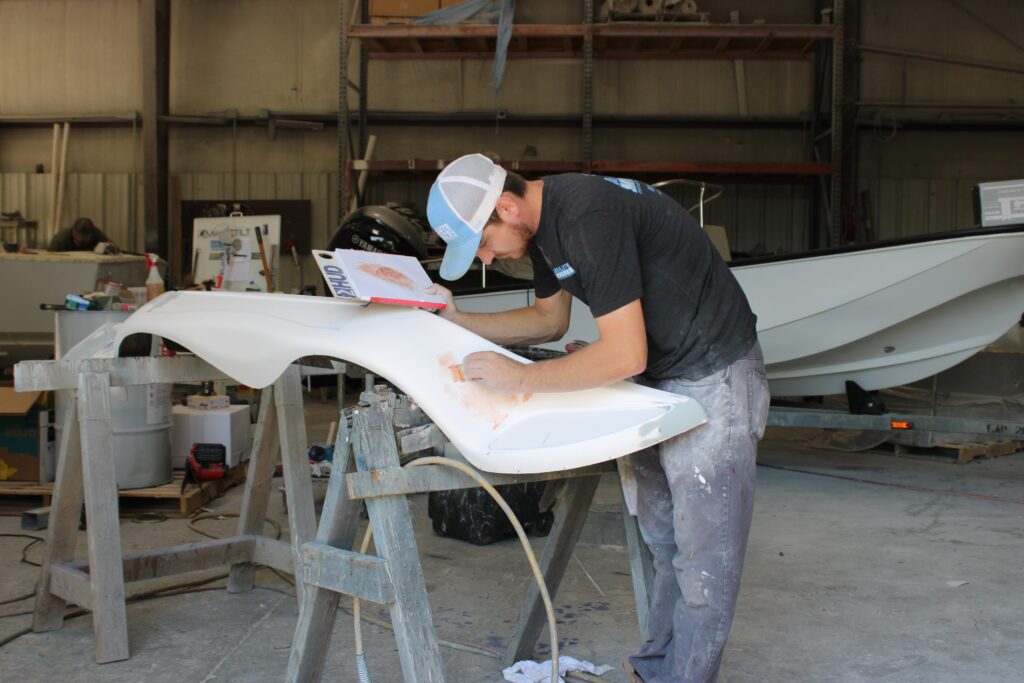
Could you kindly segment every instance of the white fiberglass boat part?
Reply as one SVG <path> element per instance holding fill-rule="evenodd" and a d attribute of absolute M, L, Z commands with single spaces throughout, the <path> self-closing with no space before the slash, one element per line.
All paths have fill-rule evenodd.
<path fill-rule="evenodd" d="M 412 308 L 374 304 L 366 306 L 331 298 L 274 294 L 216 292 L 171 292 L 145 305 L 120 326 L 116 344 L 132 333 L 150 333 L 175 341 L 239 382 L 258 388 L 271 384 L 293 361 L 306 356 L 326 356 L 356 363 L 392 381 L 417 402 L 471 464 L 480 469 L 498 473 L 532 473 L 577 468 L 623 456 L 699 426 L 707 420 L 702 407 L 691 399 L 626 382 L 603 388 L 575 392 L 504 395 L 492 393 L 473 381 L 460 381 L 452 368 L 471 352 L 491 350 L 528 362 L 433 314 Z"/>
<path fill-rule="evenodd" d="M 773 395 L 823 395 L 843 393 L 848 379 L 869 390 L 898 386 L 926 378 L 959 363 L 997 340 L 1020 319 L 1024 306 L 1024 230 L 972 234 L 855 250 L 733 267 L 734 272 L 758 317 L 758 334 L 764 353 Z"/>
<path fill-rule="evenodd" d="M 1024 309 L 1024 227 L 997 231 L 977 231 L 773 258 L 745 265 L 737 262 L 731 266 L 755 313 L 771 391 L 775 396 L 812 396 L 844 393 L 847 379 L 870 391 L 911 383 L 950 368 L 992 344 L 1018 322 Z M 461 310 L 489 312 L 530 305 L 533 293 L 521 290 L 463 295 L 456 299 Z M 584 303 L 574 301 L 569 331 L 562 341 L 544 346 L 560 350 L 571 340 L 595 341 L 597 328 Z"/>

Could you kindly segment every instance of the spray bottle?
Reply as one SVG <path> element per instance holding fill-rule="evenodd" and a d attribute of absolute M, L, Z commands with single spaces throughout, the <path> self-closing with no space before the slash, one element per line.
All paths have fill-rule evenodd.
<path fill-rule="evenodd" d="M 157 254 L 151 253 L 147 253 L 148 276 L 145 282 L 147 301 L 151 301 L 165 291 L 164 281 L 160 275 L 157 265 L 158 259 Z"/>

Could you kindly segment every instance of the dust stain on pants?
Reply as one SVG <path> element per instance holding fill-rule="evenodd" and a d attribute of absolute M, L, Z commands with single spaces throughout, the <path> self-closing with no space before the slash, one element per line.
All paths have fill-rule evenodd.
<path fill-rule="evenodd" d="M 745 356 L 724 369 L 699 380 L 668 379 L 649 384 L 656 388 L 692 398 L 702 405 L 710 421 L 704 425 L 630 457 L 637 484 L 637 517 L 642 534 L 652 553 L 656 572 L 645 640 L 639 653 L 629 658 L 634 670 L 648 683 L 715 681 L 735 610 L 754 502 L 756 447 L 764 431 L 770 399 L 760 346 L 756 343 Z"/>

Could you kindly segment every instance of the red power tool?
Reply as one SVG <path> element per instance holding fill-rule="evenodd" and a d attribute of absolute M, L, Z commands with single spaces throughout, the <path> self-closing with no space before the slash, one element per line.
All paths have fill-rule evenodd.
<path fill-rule="evenodd" d="M 198 485 L 205 481 L 222 480 L 226 475 L 227 470 L 226 461 L 226 449 L 223 444 L 207 443 L 197 443 L 192 445 L 186 464 L 185 473 L 181 489 L 183 493 L 190 480 Z"/>

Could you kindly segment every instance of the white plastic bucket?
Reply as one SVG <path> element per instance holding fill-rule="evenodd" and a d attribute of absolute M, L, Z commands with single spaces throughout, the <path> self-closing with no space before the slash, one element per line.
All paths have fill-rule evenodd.
<path fill-rule="evenodd" d="M 133 489 L 160 485 L 173 480 L 170 453 L 170 437 L 172 422 L 169 384 L 154 384 L 112 388 L 110 394 L 112 445 L 117 485 L 119 489 Z M 62 311 L 57 313 L 58 347 L 59 358 L 89 357 L 102 350 L 105 344 L 112 343 L 117 325 L 104 325 L 119 317 L 123 320 L 128 314 L 113 316 L 106 312 L 99 313 Z M 56 399 L 56 439 L 59 447 L 65 411 L 71 406 L 70 391 L 58 391 Z"/>

